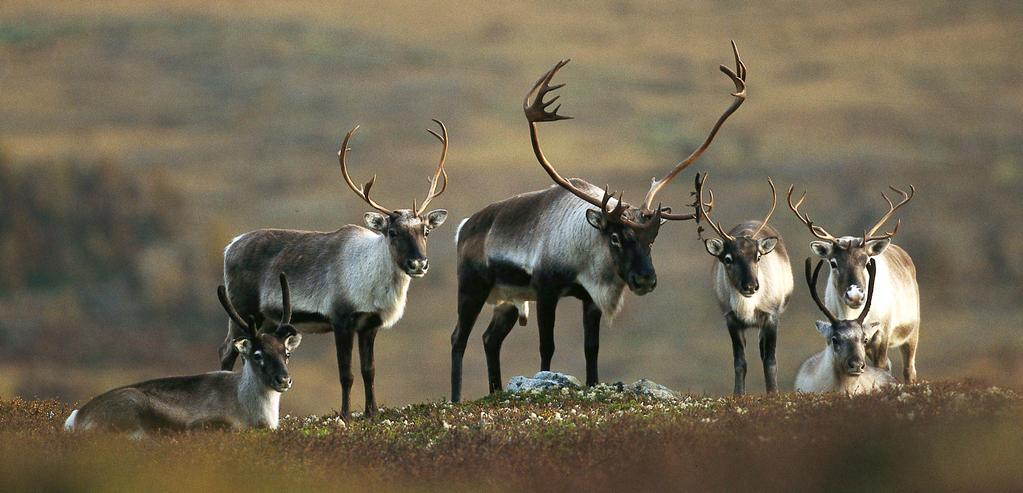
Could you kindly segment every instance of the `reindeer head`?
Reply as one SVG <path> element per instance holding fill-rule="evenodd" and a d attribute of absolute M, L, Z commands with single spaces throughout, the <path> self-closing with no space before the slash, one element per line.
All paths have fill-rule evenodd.
<path fill-rule="evenodd" d="M 427 238 L 432 230 L 442 224 L 446 219 L 448 212 L 441 208 L 426 213 L 426 208 L 432 200 L 444 192 L 449 181 L 444 166 L 448 149 L 448 133 L 442 121 L 434 119 L 441 129 L 441 135 L 431 129 L 427 131 L 442 143 L 442 150 L 439 164 L 430 182 L 430 188 L 426 198 L 420 207 L 413 199 L 413 207 L 409 209 L 390 210 L 381 206 L 368 196 L 376 178 L 375 174 L 368 182 L 357 186 L 348 173 L 346 155 L 349 150 L 348 143 L 359 126 L 354 127 L 345 137 L 338 154 L 343 177 L 348 186 L 361 198 L 377 211 L 365 212 L 364 222 L 368 228 L 387 237 L 391 255 L 397 267 L 410 276 L 416 278 L 425 276 L 429 267 L 427 255 Z M 439 192 L 436 186 L 443 180 Z"/>
<path fill-rule="evenodd" d="M 280 277 L 282 293 L 282 320 L 273 331 L 260 331 L 252 317 L 247 322 L 243 320 L 228 299 L 225 286 L 221 285 L 218 289 L 218 296 L 222 305 L 233 321 L 241 327 L 244 335 L 235 339 L 233 345 L 243 359 L 243 366 L 248 364 L 264 385 L 279 392 L 286 392 L 293 384 L 287 365 L 291 352 L 297 348 L 301 341 L 301 334 L 290 324 L 291 314 L 290 292 L 286 276 L 281 272 Z"/>
<path fill-rule="evenodd" d="M 806 196 L 805 192 L 794 205 L 792 199 L 794 187 L 790 186 L 788 193 L 788 206 L 819 240 L 811 241 L 810 246 L 814 254 L 828 261 L 832 272 L 831 278 L 834 287 L 841 296 L 842 302 L 853 310 L 861 307 L 868 294 L 863 289 L 865 285 L 865 269 L 869 259 L 883 253 L 899 230 L 902 221 L 898 220 L 893 230 L 878 236 L 873 236 L 892 216 L 894 212 L 909 202 L 915 194 L 915 188 L 911 184 L 909 193 L 894 187 L 889 187 L 903 198 L 896 206 L 885 193 L 881 194 L 889 206 L 889 210 L 868 230 L 861 237 L 852 236 L 834 237 L 822 227 L 813 223 L 808 215 L 798 211 Z"/>
<path fill-rule="evenodd" d="M 719 237 L 704 240 L 706 250 L 722 264 L 727 278 L 735 290 L 745 297 L 751 297 L 759 291 L 759 262 L 762 256 L 771 253 L 777 245 L 779 240 L 776 236 L 759 237 L 770 219 L 776 207 L 776 190 L 772 180 L 768 178 L 772 193 L 772 206 L 764 219 L 755 231 L 744 231 L 733 236 L 726 232 L 719 222 L 713 221 L 709 215 L 709 206 L 713 205 L 713 192 L 709 191 L 709 202 L 704 202 L 701 186 L 698 203 L 700 212 Z M 703 230 L 702 225 L 698 230 L 698 234 Z M 704 176 L 704 182 L 708 179 Z"/>
<path fill-rule="evenodd" d="M 732 46 L 736 64 L 736 70 L 721 65 L 721 69 L 733 82 L 736 89 L 733 102 L 719 118 L 706 139 L 692 154 L 678 164 L 661 179 L 654 178 L 641 206 L 637 207 L 627 204 L 620 193 L 609 209 L 609 203 L 616 193 L 605 187 L 602 200 L 577 186 L 561 176 L 545 156 L 540 146 L 537 133 L 537 123 L 570 119 L 571 117 L 557 114 L 560 104 L 551 111 L 547 110 L 560 96 L 544 101 L 547 94 L 565 85 L 550 85 L 554 75 L 570 61 L 561 60 L 536 81 L 524 99 L 523 109 L 529 123 L 532 146 L 538 162 L 556 183 L 584 201 L 598 208 L 586 211 L 586 221 L 600 232 L 610 250 L 619 277 L 638 295 L 646 294 L 656 287 L 656 273 L 652 263 L 651 246 L 658 235 L 660 226 L 668 220 L 695 220 L 699 214 L 672 214 L 671 208 L 653 204 L 656 194 L 682 171 L 696 161 L 708 147 L 724 122 L 745 100 L 746 69 L 733 42 Z"/>
<path fill-rule="evenodd" d="M 857 319 L 849 320 L 838 320 L 820 300 L 816 287 L 819 273 L 823 265 L 823 260 L 819 260 L 811 276 L 811 258 L 805 260 L 805 274 L 811 294 L 818 307 L 827 317 L 828 321 L 816 321 L 817 329 L 827 341 L 827 346 L 833 353 L 833 363 L 836 374 L 856 377 L 863 373 L 866 365 L 866 347 L 874 343 L 880 332 L 877 328 L 878 323 L 864 324 L 869 311 L 874 292 L 873 287 L 875 276 L 875 260 L 868 260 L 866 267 L 870 275 L 868 294 L 864 308 Z"/>

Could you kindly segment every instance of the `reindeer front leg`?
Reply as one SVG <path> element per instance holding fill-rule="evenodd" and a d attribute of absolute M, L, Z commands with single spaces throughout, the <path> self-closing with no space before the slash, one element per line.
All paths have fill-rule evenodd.
<path fill-rule="evenodd" d="M 776 350 L 778 319 L 777 315 L 766 316 L 761 329 L 760 338 L 760 353 L 764 370 L 766 391 L 769 393 L 777 392 L 777 375 Z"/>
<path fill-rule="evenodd" d="M 733 312 L 729 312 L 726 316 L 726 321 L 732 344 L 733 354 L 733 363 L 735 376 L 734 387 L 734 395 L 740 395 L 744 394 L 745 379 L 747 371 L 747 365 L 745 357 L 745 331 L 746 327 L 744 323 L 737 318 Z"/>
<path fill-rule="evenodd" d="M 351 366 L 354 341 L 354 335 L 349 318 L 345 317 L 343 322 L 335 323 L 333 329 L 335 338 L 337 359 L 342 390 L 341 413 L 341 418 L 346 422 L 350 421 L 350 394 L 354 379 Z"/>
<path fill-rule="evenodd" d="M 360 363 L 365 392 L 365 414 L 367 418 L 373 417 L 377 410 L 374 391 L 375 365 L 374 362 L 374 348 L 375 338 L 379 328 L 379 317 L 377 317 L 377 324 L 361 328 L 358 332 L 358 339 L 360 354 Z"/>

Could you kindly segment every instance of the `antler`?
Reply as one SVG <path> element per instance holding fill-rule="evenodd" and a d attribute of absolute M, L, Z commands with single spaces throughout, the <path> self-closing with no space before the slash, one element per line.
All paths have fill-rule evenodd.
<path fill-rule="evenodd" d="M 702 144 L 685 159 L 680 162 L 660 180 L 654 178 L 643 202 L 643 211 L 650 211 L 656 194 L 682 171 L 698 159 L 709 146 L 726 119 L 739 108 L 746 98 L 746 80 L 747 70 L 738 53 L 736 45 L 733 40 L 731 44 L 736 64 L 735 72 L 725 65 L 720 65 L 720 70 L 730 78 L 735 85 L 736 92 L 731 94 L 735 98 L 732 103 L 719 118 Z"/>
<path fill-rule="evenodd" d="M 227 295 L 226 288 L 223 284 L 218 287 L 218 297 L 223 307 L 229 316 L 242 330 L 248 337 L 256 337 L 254 324 L 246 321 L 242 318 L 233 306 Z"/>
<path fill-rule="evenodd" d="M 864 245 L 867 241 L 890 238 L 896 235 L 901 224 L 901 218 L 896 224 L 895 228 L 891 231 L 876 237 L 872 236 L 881 226 L 891 218 L 894 212 L 909 202 L 915 194 L 915 187 L 911 184 L 909 193 L 889 185 L 890 189 L 903 197 L 899 204 L 895 205 L 884 192 L 880 193 L 889 206 L 889 211 L 881 217 L 881 219 L 870 229 L 864 233 Z"/>
<path fill-rule="evenodd" d="M 282 308 L 281 325 L 285 325 L 290 324 L 292 316 L 292 309 L 289 284 L 285 275 L 282 271 L 279 276 L 282 294 Z"/>
<path fill-rule="evenodd" d="M 805 261 L 805 274 L 809 289 L 813 299 L 819 308 L 833 325 L 838 322 L 838 320 L 825 305 L 821 300 L 816 289 L 819 273 L 823 265 L 823 260 L 820 260 L 815 268 L 811 278 L 811 260 L 808 256 Z"/>
<path fill-rule="evenodd" d="M 772 191 L 772 205 L 766 216 L 762 222 L 760 226 L 750 237 L 755 239 L 757 236 L 763 229 L 768 223 L 774 212 L 776 208 L 777 200 L 777 195 L 775 186 L 772 179 L 769 176 L 768 180 L 770 187 Z"/>
<path fill-rule="evenodd" d="M 352 130 L 347 133 L 342 143 L 338 153 L 340 165 L 343 177 L 348 186 L 361 198 L 376 210 L 389 215 L 392 211 L 380 205 L 369 197 L 370 190 L 375 182 L 376 174 L 367 182 L 360 186 L 356 185 L 350 176 L 347 169 L 346 156 L 349 149 L 348 144 L 353 134 L 360 128 L 357 124 Z"/>
<path fill-rule="evenodd" d="M 856 321 L 861 324 L 865 321 L 867 315 L 871 307 L 873 296 L 874 298 L 874 287 L 876 276 L 876 266 L 874 258 L 870 258 L 866 266 L 870 278 L 868 282 L 868 296 L 863 309 Z"/>
<path fill-rule="evenodd" d="M 432 119 L 441 127 L 441 135 L 429 128 L 427 131 L 439 140 L 443 144 L 441 155 L 437 169 L 431 181 L 431 185 L 427 197 L 422 204 L 417 209 L 414 204 L 413 210 L 417 216 L 421 216 L 431 201 L 442 194 L 446 189 L 448 182 L 448 177 L 444 166 L 447 155 L 449 141 L 446 126 L 439 119 Z M 437 184 L 443 178 L 443 182 L 440 191 L 436 191 Z"/>
<path fill-rule="evenodd" d="M 809 229 L 814 236 L 820 239 L 833 242 L 837 242 L 837 238 L 832 235 L 820 226 L 814 224 L 807 214 L 800 213 L 798 209 L 802 204 L 806 196 L 805 190 L 796 204 L 792 204 L 792 196 L 794 189 L 794 185 L 790 185 L 787 197 L 788 206 L 796 215 Z"/>
<path fill-rule="evenodd" d="M 549 93 L 564 86 L 565 84 L 550 85 L 551 80 L 557 72 L 571 61 L 567 59 L 560 61 L 536 81 L 533 86 L 524 98 L 523 109 L 530 126 L 531 143 L 536 157 L 539 163 L 552 179 L 556 183 L 581 199 L 599 208 L 607 218 L 635 227 L 643 226 L 624 217 L 626 207 L 622 198 L 624 194 L 619 194 L 616 206 L 610 212 L 606 206 L 616 192 L 612 192 L 606 186 L 601 200 L 574 186 L 568 180 L 561 176 L 545 156 L 539 143 L 536 123 L 563 120 L 573 118 L 569 116 L 558 115 L 559 105 L 551 111 L 547 111 L 548 107 L 561 97 L 557 96 L 548 101 L 544 101 L 544 97 Z"/>
<path fill-rule="evenodd" d="M 721 222 L 715 222 L 709 215 L 709 209 L 706 208 L 702 192 L 704 187 L 700 187 L 698 199 L 698 206 L 703 217 L 707 219 L 708 224 L 712 227 L 722 239 L 729 240 L 734 240 L 734 237 L 725 232 L 720 223 Z M 710 204 L 713 205 L 713 192 L 710 190 Z M 704 173 L 704 184 L 709 176 L 709 173 Z"/>

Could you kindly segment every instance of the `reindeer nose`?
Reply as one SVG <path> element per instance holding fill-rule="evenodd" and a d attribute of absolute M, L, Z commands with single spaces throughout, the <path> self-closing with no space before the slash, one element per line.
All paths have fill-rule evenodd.
<path fill-rule="evenodd" d="M 282 388 L 286 389 L 291 387 L 293 381 L 291 377 L 287 375 L 281 375 L 276 377 L 276 381 L 278 388 Z"/>
<path fill-rule="evenodd" d="M 744 294 L 752 294 L 756 293 L 759 289 L 759 282 L 755 280 L 756 281 L 745 283 L 742 288 Z"/>
<path fill-rule="evenodd" d="M 421 259 L 412 259 L 408 260 L 407 265 L 408 271 L 412 273 L 425 273 L 428 269 L 428 259 L 423 258 Z"/>
<path fill-rule="evenodd" d="M 653 290 L 657 284 L 657 279 L 656 274 L 643 275 L 637 274 L 632 276 L 633 280 L 632 284 L 637 294 L 644 294 Z"/>
<path fill-rule="evenodd" d="M 849 369 L 853 371 L 863 371 L 865 368 L 865 360 L 858 358 L 854 358 L 849 361 Z"/>

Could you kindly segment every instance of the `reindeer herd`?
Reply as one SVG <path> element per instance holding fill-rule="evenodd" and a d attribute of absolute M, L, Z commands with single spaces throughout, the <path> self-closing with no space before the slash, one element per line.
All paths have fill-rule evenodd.
<path fill-rule="evenodd" d="M 451 338 L 451 401 L 461 401 L 462 362 L 468 338 L 485 304 L 494 305 L 492 318 L 483 335 L 490 393 L 502 390 L 500 352 L 504 340 L 516 323 L 525 325 L 534 309 L 539 329 L 540 370 L 551 370 L 556 307 L 564 296 L 582 300 L 586 385 L 597 385 L 601 322 L 612 320 L 621 308 L 626 288 L 641 297 L 658 286 L 651 249 L 661 227 L 671 221 L 694 221 L 707 252 L 714 257 L 711 279 L 733 348 L 734 394 L 745 393 L 747 329 L 759 329 L 759 346 L 767 392 L 778 391 L 776 352 L 777 330 L 794 288 L 788 250 L 778 231 L 768 224 L 777 207 L 777 191 L 770 177 L 771 205 L 763 220 L 745 220 L 728 229 L 710 217 L 715 204 L 706 174 L 696 174 L 691 202 L 677 212 L 657 200 L 658 193 L 705 152 L 724 123 L 746 100 L 747 70 L 732 42 L 735 68 L 720 67 L 736 87 L 731 101 L 700 146 L 659 179 L 654 179 L 640 204 L 625 203 L 623 195 L 576 178 L 565 179 L 542 152 L 537 124 L 571 119 L 550 108 L 560 96 L 547 97 L 565 84 L 550 84 L 568 60 L 558 62 L 535 82 L 522 102 L 535 157 L 555 186 L 497 201 L 461 221 L 454 234 L 457 251 L 457 320 Z M 338 153 L 341 174 L 348 187 L 374 210 L 365 213 L 364 225 L 348 224 L 333 232 L 262 229 L 233 238 L 224 250 L 224 282 L 217 293 L 229 319 L 226 338 L 220 348 L 220 372 L 152 380 L 115 389 L 96 397 L 71 414 L 64 425 L 67 430 L 113 430 L 141 436 L 153 430 L 218 426 L 236 429 L 278 426 L 279 398 L 292 385 L 286 364 L 305 333 L 333 333 L 341 387 L 341 418 L 351 418 L 352 356 L 357 340 L 367 418 L 376 413 L 374 346 L 378 330 L 394 326 L 404 314 L 410 280 L 428 274 L 427 237 L 448 218 L 446 209 L 428 210 L 429 204 L 447 189 L 448 130 L 436 119 L 440 131 L 428 130 L 443 146 L 425 199 L 408 209 L 387 209 L 369 196 L 376 177 L 358 186 L 348 172 L 347 154 L 358 125 L 346 134 Z M 895 383 L 887 351 L 896 347 L 902 351 L 905 383 L 916 380 L 915 356 L 919 335 L 919 291 L 912 259 L 892 242 L 902 220 L 889 232 L 877 233 L 915 194 L 892 188 L 902 199 L 896 204 L 882 193 L 889 210 L 861 236 L 833 236 L 801 210 L 806 193 L 794 203 L 790 185 L 787 206 L 815 238 L 808 246 L 819 262 L 805 261 L 805 276 L 812 298 L 828 320 L 816 324 L 827 345 L 799 368 L 794 388 L 804 392 L 866 392 Z M 816 285 L 825 260 L 830 268 L 823 302 Z M 703 239 L 704 223 L 716 236 Z M 240 371 L 232 371 L 239 355 L 242 360 Z"/>

